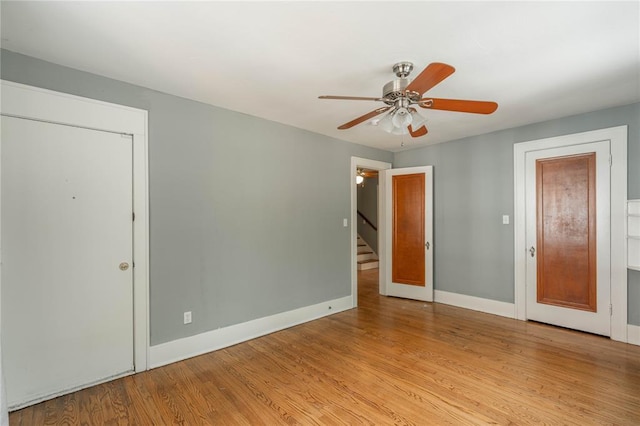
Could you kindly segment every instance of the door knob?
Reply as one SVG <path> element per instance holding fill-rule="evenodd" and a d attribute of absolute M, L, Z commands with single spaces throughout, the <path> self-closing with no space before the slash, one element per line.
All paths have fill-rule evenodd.
<path fill-rule="evenodd" d="M 535 249 L 532 245 L 530 249 L 529 250 L 529 251 L 531 255 L 531 257 L 534 257 L 536 249 L 535 251 Z"/>
<path fill-rule="evenodd" d="M 126 262 L 122 262 L 121 264 L 120 262 L 119 268 L 120 270 L 125 271 L 129 268 L 129 264 Z"/>

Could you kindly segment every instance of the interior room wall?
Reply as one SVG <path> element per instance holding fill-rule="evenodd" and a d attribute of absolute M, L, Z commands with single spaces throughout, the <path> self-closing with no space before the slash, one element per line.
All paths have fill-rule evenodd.
<path fill-rule="evenodd" d="M 394 167 L 406 167 L 424 165 L 434 165 L 434 214 L 435 252 L 434 281 L 436 289 L 461 294 L 514 303 L 514 231 L 513 227 L 514 191 L 513 149 L 515 143 L 623 125 L 628 125 L 628 199 L 640 199 L 640 104 L 632 104 L 491 133 L 436 145 L 399 152 L 394 155 Z M 628 269 L 628 324 L 640 325 L 640 272 Z M 502 225 L 502 215 L 510 215 L 510 225 Z"/>
<path fill-rule="evenodd" d="M 350 294 L 349 231 L 342 227 L 342 218 L 349 218 L 350 156 L 393 162 L 395 167 L 434 165 L 435 215 L 435 289 L 513 303 L 513 143 L 621 125 L 628 125 L 628 198 L 640 198 L 640 103 L 549 121 L 432 146 L 391 153 L 345 142 L 298 129 L 61 66 L 4 50 L 0 51 L 0 75 L 2 79 L 149 110 L 151 301 L 151 341 L 154 345 Z M 640 325 L 640 271 L 628 271 L 629 324 Z M 182 325 L 182 312 L 193 311 L 193 324 Z M 504 213 L 511 217 L 511 225 L 501 225 Z"/>
<path fill-rule="evenodd" d="M 46 62 L 2 49 L 0 59 L 0 76 L 6 80 L 148 110 L 149 114 L 150 248 L 150 314 L 151 346 L 181 338 L 346 296 L 351 293 L 350 258 L 350 228 L 343 227 L 343 218 L 350 218 L 350 161 L 352 156 L 391 162 L 391 153 L 326 137 L 318 134 Z M 193 323 L 183 326 L 184 311 L 192 311 Z"/>

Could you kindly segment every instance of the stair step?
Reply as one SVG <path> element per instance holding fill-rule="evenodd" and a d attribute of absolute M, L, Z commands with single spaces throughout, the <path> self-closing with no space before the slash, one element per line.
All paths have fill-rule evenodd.
<path fill-rule="evenodd" d="M 358 254 L 357 257 L 357 261 L 376 260 L 378 259 L 375 253 L 369 252 L 370 253 Z"/>
<path fill-rule="evenodd" d="M 358 261 L 357 269 L 360 270 L 365 270 L 377 268 L 379 267 L 379 261 L 376 259 L 368 259 L 370 260 Z"/>
<path fill-rule="evenodd" d="M 373 252 L 370 246 L 358 235 L 357 242 L 357 269 L 362 270 L 378 268 L 379 264 L 377 254 Z"/>

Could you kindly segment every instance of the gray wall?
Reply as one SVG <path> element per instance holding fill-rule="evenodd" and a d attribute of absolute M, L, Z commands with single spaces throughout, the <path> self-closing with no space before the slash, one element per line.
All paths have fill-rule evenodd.
<path fill-rule="evenodd" d="M 150 323 L 152 345 L 345 296 L 350 295 L 350 231 L 342 226 L 342 218 L 350 218 L 350 158 L 355 156 L 391 162 L 391 153 L 333 139 L 317 134 L 64 67 L 4 50 L 1 54 L 1 77 L 6 80 L 149 110 L 150 232 Z M 184 311 L 193 311 L 193 323 L 186 326 L 182 324 Z M 323 176 L 308 180 L 307 176 Z"/>
<path fill-rule="evenodd" d="M 628 124 L 628 199 L 640 199 L 640 104 L 633 104 L 497 132 L 418 149 L 399 152 L 394 155 L 394 167 L 434 165 L 434 175 L 435 289 L 507 302 L 514 302 L 513 161 L 513 147 L 514 143 Z M 640 272 L 628 270 L 628 323 L 640 326 Z M 511 217 L 511 225 L 502 225 L 501 218 L 505 213 Z"/>
<path fill-rule="evenodd" d="M 378 177 L 372 177 L 364 179 L 364 186 L 358 185 L 357 190 L 357 210 L 363 214 L 377 229 L 378 225 Z M 375 253 L 378 254 L 378 232 L 358 216 L 357 219 L 358 221 L 357 226 L 359 235 L 363 238 Z"/>

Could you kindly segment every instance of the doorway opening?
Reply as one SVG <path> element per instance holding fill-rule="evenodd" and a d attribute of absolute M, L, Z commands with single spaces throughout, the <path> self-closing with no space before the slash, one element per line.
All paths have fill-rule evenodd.
<path fill-rule="evenodd" d="M 375 284 L 375 292 L 378 293 L 379 284 L 378 281 L 379 263 L 378 234 L 378 171 L 364 168 L 358 168 L 356 177 L 357 195 L 357 220 L 354 225 L 357 233 L 356 250 L 356 255 L 359 296 L 361 296 L 363 284 L 367 284 L 367 288 Z"/>
<path fill-rule="evenodd" d="M 381 206 L 382 198 L 377 184 L 379 171 L 390 169 L 392 165 L 388 163 L 364 158 L 352 157 L 350 178 L 351 196 L 351 262 L 352 306 L 358 307 L 358 281 L 361 276 L 371 284 L 372 276 L 377 275 L 378 290 L 382 288 L 383 284 L 382 275 L 385 251 L 382 225 L 383 221 L 381 217 L 382 210 Z M 365 256 L 360 255 L 361 262 L 373 253 L 377 255 L 380 267 L 362 270 L 358 269 L 358 255 L 359 248 L 361 252 L 366 251 Z M 356 178 L 359 174 L 365 179 L 357 185 Z M 359 196 L 361 201 L 362 211 L 358 210 Z M 363 235 L 359 243 L 359 230 Z"/>

